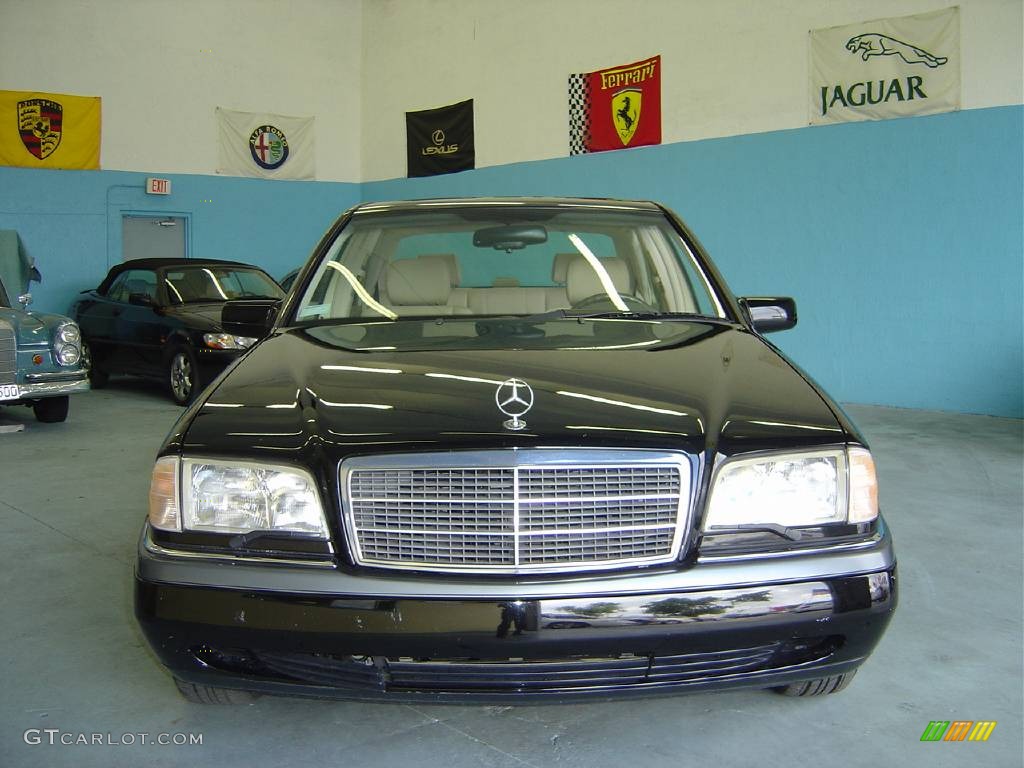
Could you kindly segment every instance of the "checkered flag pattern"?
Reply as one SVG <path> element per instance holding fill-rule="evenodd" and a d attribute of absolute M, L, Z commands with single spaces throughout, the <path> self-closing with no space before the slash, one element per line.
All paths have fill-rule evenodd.
<path fill-rule="evenodd" d="M 587 75 L 582 73 L 570 75 L 568 82 L 569 110 L 569 141 L 570 155 L 584 154 L 590 152 L 588 148 L 591 136 L 589 131 L 591 105 L 587 85 Z"/>

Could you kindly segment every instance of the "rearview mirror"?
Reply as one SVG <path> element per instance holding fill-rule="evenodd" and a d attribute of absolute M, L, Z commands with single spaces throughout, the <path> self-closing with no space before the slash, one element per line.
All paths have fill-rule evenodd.
<path fill-rule="evenodd" d="M 473 243 L 475 247 L 489 247 L 499 250 L 519 250 L 528 245 L 546 243 L 548 238 L 546 228 L 539 225 L 508 225 L 481 229 L 474 232 Z"/>
<path fill-rule="evenodd" d="M 280 300 L 254 299 L 228 300 L 222 307 L 221 322 L 225 332 L 235 335 L 252 337 L 260 339 L 267 335 L 274 323 L 280 304 Z"/>
<path fill-rule="evenodd" d="M 787 297 L 744 297 L 739 300 L 746 310 L 754 329 L 761 333 L 766 333 L 791 329 L 797 324 L 797 311 L 795 299 Z"/>

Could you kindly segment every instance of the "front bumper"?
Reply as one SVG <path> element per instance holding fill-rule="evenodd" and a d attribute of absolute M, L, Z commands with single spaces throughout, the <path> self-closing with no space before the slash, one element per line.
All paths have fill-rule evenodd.
<path fill-rule="evenodd" d="M 808 556 L 783 559 L 788 561 L 702 565 L 683 571 L 512 583 L 399 577 L 229 562 L 181 562 L 142 547 L 136 576 L 135 614 L 153 649 L 175 677 L 199 684 L 319 697 L 497 701 L 554 700 L 579 696 L 778 686 L 853 670 L 867 658 L 883 633 L 897 602 L 896 569 L 887 532 L 870 550 L 837 557 Z M 844 560 L 873 567 L 841 574 Z M 813 562 L 821 574 L 800 577 Z M 696 586 L 692 575 L 702 571 L 704 583 Z"/>
<path fill-rule="evenodd" d="M 48 374 L 27 374 L 23 383 L 19 384 L 20 398 L 14 402 L 35 400 L 44 398 L 68 395 L 88 391 L 90 387 L 86 372 L 81 370 Z"/>

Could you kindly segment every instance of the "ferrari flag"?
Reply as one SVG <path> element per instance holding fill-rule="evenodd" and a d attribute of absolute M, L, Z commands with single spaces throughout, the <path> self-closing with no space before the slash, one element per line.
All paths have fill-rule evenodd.
<path fill-rule="evenodd" d="M 218 134 L 219 162 L 217 172 L 221 174 L 279 179 L 315 179 L 314 117 L 292 117 L 270 114 L 239 112 L 218 107 L 216 111 Z"/>
<path fill-rule="evenodd" d="M 570 75 L 568 84 L 569 106 L 569 133 L 570 155 L 580 154 L 661 143 L 661 90 L 660 86 L 661 64 L 660 55 L 642 61 L 593 72 Z"/>
<path fill-rule="evenodd" d="M 49 93 L 0 90 L 0 165 L 56 169 L 98 169 L 100 164 L 101 115 L 101 98 Z"/>

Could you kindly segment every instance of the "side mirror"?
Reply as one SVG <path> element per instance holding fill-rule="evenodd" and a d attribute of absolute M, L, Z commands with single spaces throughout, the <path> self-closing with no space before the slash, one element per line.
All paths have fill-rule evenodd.
<path fill-rule="evenodd" d="M 274 323 L 281 302 L 277 300 L 255 299 L 228 300 L 223 306 L 221 314 L 221 324 L 226 332 L 235 335 L 252 337 L 260 339 L 267 335 Z"/>
<path fill-rule="evenodd" d="M 18 303 L 22 304 L 25 309 L 33 302 L 33 298 L 31 293 L 26 293 L 18 296 L 17 299 Z"/>
<path fill-rule="evenodd" d="M 151 307 L 155 305 L 153 298 L 149 294 L 143 293 L 131 293 L 128 298 L 128 302 L 133 305 Z"/>
<path fill-rule="evenodd" d="M 744 297 L 739 300 L 746 310 L 754 329 L 761 333 L 766 333 L 792 329 L 797 323 L 798 318 L 795 300 L 788 297 Z"/>

